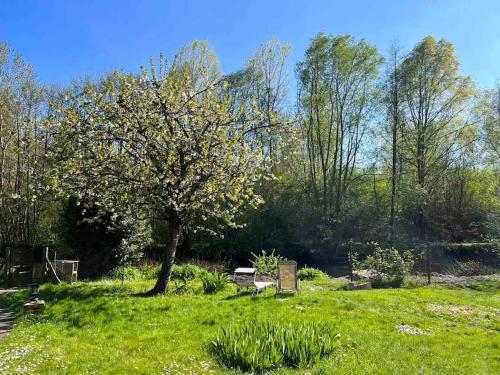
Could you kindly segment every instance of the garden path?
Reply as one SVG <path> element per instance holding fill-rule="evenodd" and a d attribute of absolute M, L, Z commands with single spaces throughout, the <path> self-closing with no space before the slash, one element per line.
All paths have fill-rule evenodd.
<path fill-rule="evenodd" d="M 1 305 L 0 306 L 0 342 L 2 342 L 5 337 L 11 330 L 15 321 L 15 317 L 14 313 L 7 308 Z M 0 289 L 0 294 L 7 293 L 10 291 L 8 290 L 4 290 Z"/>

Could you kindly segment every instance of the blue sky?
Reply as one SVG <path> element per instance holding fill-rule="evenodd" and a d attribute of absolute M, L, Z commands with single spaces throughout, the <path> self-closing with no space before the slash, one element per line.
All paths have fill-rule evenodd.
<path fill-rule="evenodd" d="M 95 76 L 115 68 L 123 68 L 134 71 L 148 63 L 150 56 L 158 56 L 161 51 L 167 56 L 171 56 L 184 45 L 195 39 L 207 40 L 217 53 L 224 71 L 229 72 L 240 68 L 251 54 L 256 51 L 261 43 L 273 36 L 291 44 L 292 50 L 289 68 L 292 76 L 295 63 L 301 59 L 310 39 L 319 31 L 334 34 L 351 34 L 358 38 L 364 38 L 386 53 L 391 43 L 396 42 L 408 50 L 426 35 L 448 39 L 454 44 L 462 65 L 462 73 L 472 76 L 480 87 L 492 87 L 500 75 L 500 0 L 433 0 L 314 1 L 245 0 L 209 1 L 103 1 L 26 1 L 0 0 L 0 40 L 6 41 L 34 65 L 41 80 L 46 83 L 67 84 L 74 79 L 88 75 Z"/>

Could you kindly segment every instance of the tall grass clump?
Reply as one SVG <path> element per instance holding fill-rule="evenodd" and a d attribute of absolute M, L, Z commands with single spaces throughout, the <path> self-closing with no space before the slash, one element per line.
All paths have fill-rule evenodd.
<path fill-rule="evenodd" d="M 178 265 L 174 264 L 172 268 L 171 274 L 171 278 L 175 285 L 174 293 L 181 294 L 185 293 L 189 291 L 189 283 L 205 272 L 203 269 L 195 265 L 189 264 Z"/>
<path fill-rule="evenodd" d="M 210 343 L 209 350 L 219 364 L 233 370 L 257 373 L 264 373 L 283 367 L 290 367 L 294 368 L 310 366 L 333 352 L 337 345 L 338 341 L 327 325 L 318 323 L 284 324 L 276 322 L 251 322 L 243 325 L 231 325 L 226 328 L 222 327 L 221 331 L 214 341 Z"/>
<path fill-rule="evenodd" d="M 203 272 L 200 276 L 203 286 L 203 290 L 205 294 L 214 294 L 220 291 L 224 290 L 229 281 L 227 277 L 219 272 L 212 273 L 208 272 Z"/>
<path fill-rule="evenodd" d="M 108 273 L 107 277 L 111 279 L 118 280 L 137 280 L 142 278 L 143 276 L 141 271 L 138 267 L 128 266 L 118 266 L 113 269 Z"/>
<path fill-rule="evenodd" d="M 193 280 L 200 275 L 206 271 L 204 269 L 196 265 L 187 263 L 185 264 L 175 264 L 172 266 L 171 277 L 172 280 L 189 281 Z"/>
<path fill-rule="evenodd" d="M 316 280 L 327 279 L 328 275 L 318 269 L 310 267 L 305 267 L 297 271 L 297 277 L 301 280 Z"/>
<path fill-rule="evenodd" d="M 145 263 L 140 266 L 140 268 L 141 272 L 144 279 L 147 280 L 156 280 L 158 277 L 160 270 L 161 266 L 158 264 Z"/>

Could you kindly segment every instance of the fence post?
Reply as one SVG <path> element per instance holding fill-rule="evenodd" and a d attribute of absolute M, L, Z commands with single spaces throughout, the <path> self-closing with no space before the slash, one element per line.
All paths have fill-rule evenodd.
<path fill-rule="evenodd" d="M 353 275 L 353 267 L 352 250 L 352 239 L 349 243 L 348 257 L 350 276 L 350 280 L 352 283 L 354 278 Z"/>
<path fill-rule="evenodd" d="M 8 286 L 10 285 L 11 269 L 11 252 L 9 247 L 6 247 L 6 263 L 5 267 L 6 285 Z"/>
<path fill-rule="evenodd" d="M 431 283 L 431 259 L 432 253 L 430 244 L 427 241 L 426 247 L 427 245 L 427 284 L 430 285 Z"/>

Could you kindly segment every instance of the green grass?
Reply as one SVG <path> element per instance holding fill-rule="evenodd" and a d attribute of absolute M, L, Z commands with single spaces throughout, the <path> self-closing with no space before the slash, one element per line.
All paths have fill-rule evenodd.
<path fill-rule="evenodd" d="M 245 295 L 237 297 L 234 287 L 213 295 L 204 295 L 200 283 L 194 285 L 194 291 L 188 294 L 145 298 L 134 295 L 152 286 L 153 281 L 103 281 L 54 286 L 45 284 L 41 289 L 41 296 L 47 303 L 45 313 L 35 317 L 21 317 L 22 302 L 28 298 L 26 292 L 0 296 L 0 302 L 12 306 L 21 316 L 12 332 L 0 346 L 0 373 L 73 374 L 217 374 L 232 373 L 218 365 L 209 352 L 210 342 L 215 339 L 221 328 L 229 325 L 273 320 L 287 324 L 315 322 L 327 325 L 340 334 L 339 345 L 332 354 L 307 370 L 283 368 L 275 374 L 428 374 L 433 373 L 456 374 L 487 374 L 500 373 L 500 286 L 498 282 L 474 284 L 470 287 L 445 288 L 441 286 L 363 291 L 348 291 L 334 290 L 342 285 L 329 280 L 303 281 L 301 295 L 274 298 L 272 290 L 260 295 Z M 416 336 L 398 332 L 396 326 L 402 322 L 429 334 Z"/>

